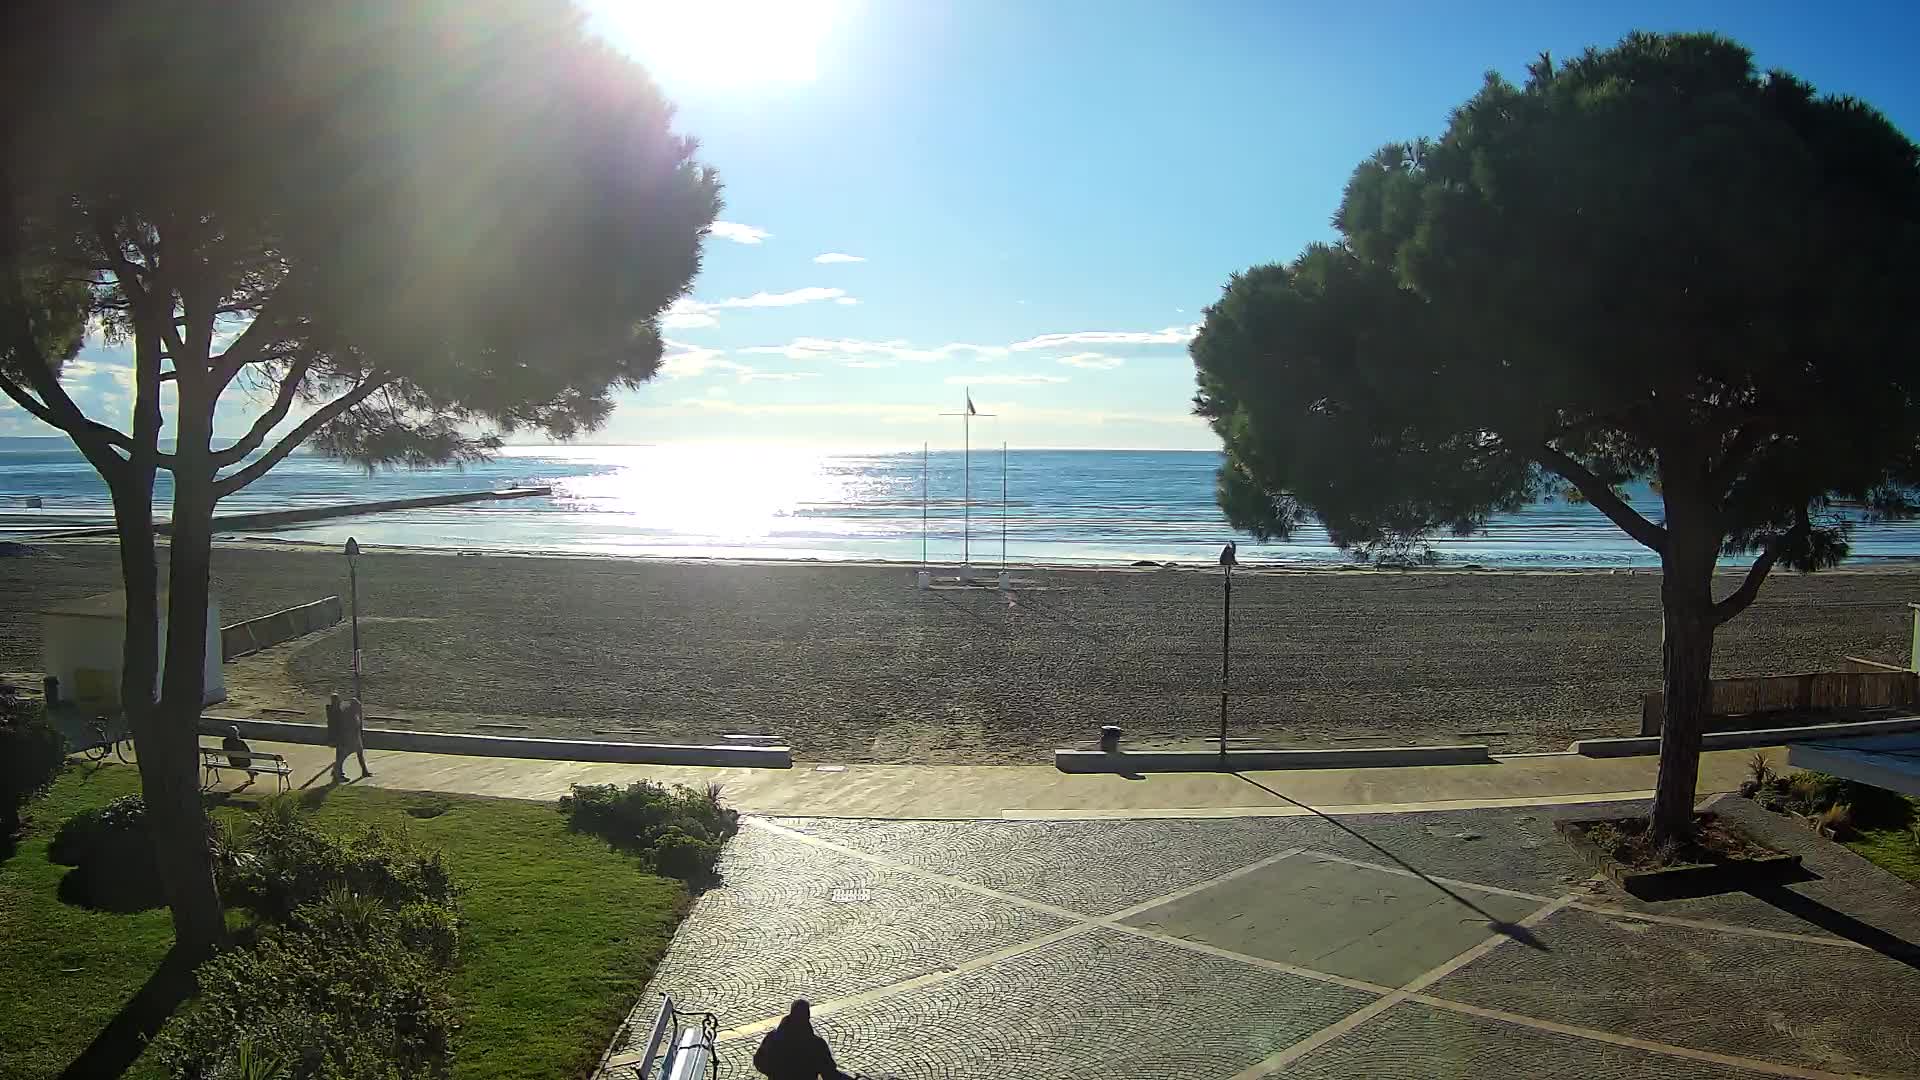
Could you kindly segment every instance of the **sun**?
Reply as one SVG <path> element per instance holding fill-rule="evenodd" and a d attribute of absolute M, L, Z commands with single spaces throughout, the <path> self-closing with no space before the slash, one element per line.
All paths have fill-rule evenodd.
<path fill-rule="evenodd" d="M 812 81 L 817 73 L 819 48 L 843 12 L 844 0 L 587 0 L 585 6 L 597 27 L 616 45 L 637 57 L 669 91 L 677 87 L 722 88 Z"/>

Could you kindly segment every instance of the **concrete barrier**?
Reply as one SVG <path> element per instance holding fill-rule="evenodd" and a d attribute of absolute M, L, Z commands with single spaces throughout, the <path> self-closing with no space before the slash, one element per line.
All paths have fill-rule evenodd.
<path fill-rule="evenodd" d="M 1277 750 L 1229 749 L 1224 756 L 1217 750 L 1123 750 L 1111 753 L 1099 750 L 1056 749 L 1055 766 L 1062 772 L 1080 773 L 1101 772 L 1128 773 L 1161 772 L 1193 772 L 1382 767 L 1469 764 L 1488 764 L 1492 761 L 1487 744 L 1461 745 Z"/>
<path fill-rule="evenodd" d="M 1779 745 L 1801 739 L 1844 737 L 1907 732 L 1920 730 L 1920 716 L 1867 721 L 1707 733 L 1702 737 L 1702 750 L 1740 749 Z M 1615 757 L 1653 755 L 1659 752 L 1660 738 L 1656 736 L 1588 739 L 1574 742 L 1569 749 L 1573 753 L 1591 757 Z"/>
<path fill-rule="evenodd" d="M 607 742 L 367 728 L 362 732 L 367 749 L 550 760 L 725 767 L 792 768 L 792 750 L 786 746 L 702 745 Z M 325 726 L 316 724 L 206 716 L 203 721 L 233 725 L 245 739 L 325 745 Z"/>
<path fill-rule="evenodd" d="M 284 609 L 240 623 L 221 628 L 223 660 L 230 660 L 339 623 L 343 617 L 341 599 L 336 594 L 311 603 Z"/>

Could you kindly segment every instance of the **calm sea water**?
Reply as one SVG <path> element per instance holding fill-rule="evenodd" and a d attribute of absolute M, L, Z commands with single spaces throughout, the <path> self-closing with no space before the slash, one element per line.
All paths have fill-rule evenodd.
<path fill-rule="evenodd" d="M 238 534 L 335 545 L 351 535 L 371 544 L 636 556 L 919 561 L 923 552 L 934 562 L 992 565 L 1005 556 L 1015 563 L 1211 562 L 1232 534 L 1213 501 L 1216 452 L 1014 450 L 1005 457 L 1005 512 L 1000 451 L 976 450 L 971 458 L 971 513 L 962 494 L 967 481 L 961 452 L 934 452 L 927 464 L 924 542 L 921 454 L 820 454 L 799 450 L 684 445 L 648 447 L 511 447 L 486 465 L 372 474 L 316 456 L 295 455 L 220 509 L 232 513 L 539 484 L 553 486 L 552 497 L 388 513 Z M 1656 561 L 1591 507 L 1554 500 L 1502 517 L 1481 536 L 1434 541 L 1443 563 L 1546 567 L 1650 565 Z M 110 521 L 106 491 L 78 452 L 59 441 L 0 439 L 0 536 L 21 538 Z M 1312 525 L 1285 543 L 1241 544 L 1242 561 L 1336 563 L 1347 559 Z M 1920 556 L 1920 522 L 1860 526 L 1854 541 L 1857 559 Z M 1660 499 L 1645 488 L 1633 492 L 1635 505 L 1657 519 Z M 169 497 L 163 477 L 159 505 Z"/>

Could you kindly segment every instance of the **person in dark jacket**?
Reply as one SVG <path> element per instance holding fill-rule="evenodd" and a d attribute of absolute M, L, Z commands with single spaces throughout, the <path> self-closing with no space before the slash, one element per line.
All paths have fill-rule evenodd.
<path fill-rule="evenodd" d="M 854 1080 L 839 1070 L 824 1039 L 813 1030 L 810 1019 L 810 1004 L 805 1000 L 796 1000 L 778 1026 L 766 1036 L 753 1058 L 754 1068 L 771 1080 Z"/>

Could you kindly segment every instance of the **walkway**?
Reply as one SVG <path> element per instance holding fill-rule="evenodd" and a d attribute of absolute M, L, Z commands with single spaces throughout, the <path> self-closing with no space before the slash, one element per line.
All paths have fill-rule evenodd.
<path fill-rule="evenodd" d="M 628 783 L 640 779 L 700 787 L 720 783 L 729 803 L 750 814 L 869 818 L 1089 818 L 1297 816 L 1319 811 L 1346 814 L 1650 799 L 1658 763 L 1652 758 L 1593 759 L 1563 754 L 1505 757 L 1492 764 L 1394 768 L 1218 773 L 1147 774 L 1134 780 L 1114 775 L 1064 774 L 1048 766 L 950 766 L 801 764 L 790 770 L 630 765 L 372 751 L 368 755 L 375 786 L 545 800 L 559 797 L 575 783 Z M 1703 794 L 1737 788 L 1752 750 L 1703 754 L 1699 788 Z M 261 742 L 257 748 L 285 753 L 295 768 L 295 783 L 324 783 L 332 754 L 325 747 Z M 1777 766 L 1785 764 L 1784 750 L 1767 750 Z"/>
<path fill-rule="evenodd" d="M 1648 905 L 1593 883 L 1539 810 L 1504 809 L 1324 818 L 1114 821 L 860 821 L 751 818 L 723 861 L 724 882 L 698 900 L 602 1076 L 633 1080 L 635 1051 L 662 994 L 720 1016 L 721 1076 L 751 1076 L 750 1054 L 792 998 L 806 995 L 843 1068 L 876 1076 L 1259 1080 L 1266 1077 L 1673 1077 L 1687 1080 L 1920 1074 L 1920 1046 L 1908 1010 L 1920 994 L 1920 917 L 1911 891 L 1849 853 L 1734 798 L 1718 805 L 1805 858 L 1816 879 L 1767 895 L 1740 894 Z"/>

